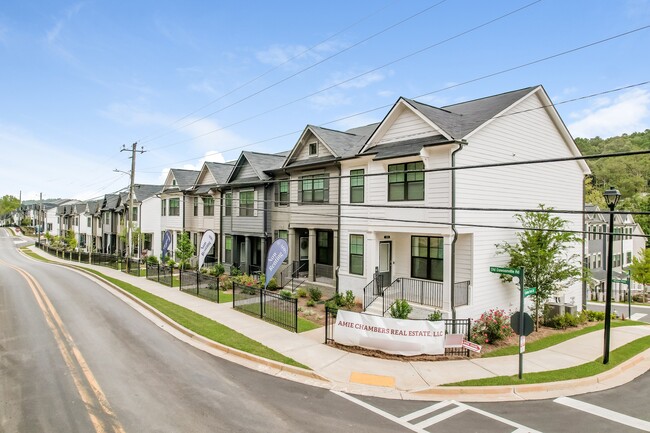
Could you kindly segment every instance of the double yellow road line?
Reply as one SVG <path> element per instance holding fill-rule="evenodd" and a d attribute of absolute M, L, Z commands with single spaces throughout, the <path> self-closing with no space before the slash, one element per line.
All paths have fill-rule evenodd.
<path fill-rule="evenodd" d="M 75 386 L 85 406 L 96 433 L 125 433 L 102 390 L 85 360 L 39 282 L 33 276 L 23 269 L 0 260 L 0 264 L 7 266 L 21 275 L 28 283 L 52 333 L 65 362 L 69 370 Z"/>

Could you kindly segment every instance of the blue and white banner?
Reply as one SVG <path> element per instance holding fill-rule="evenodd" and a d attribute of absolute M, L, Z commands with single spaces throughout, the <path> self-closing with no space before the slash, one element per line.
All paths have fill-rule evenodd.
<path fill-rule="evenodd" d="M 163 238 L 162 247 L 162 257 L 164 258 L 167 254 L 167 253 L 172 241 L 172 235 L 170 230 L 167 230 L 164 234 Z"/>
<path fill-rule="evenodd" d="M 283 239 L 277 239 L 271 246 L 268 252 L 267 259 L 265 274 L 265 289 L 272 278 L 288 255 L 288 246 L 287 242 Z"/>
<path fill-rule="evenodd" d="M 206 257 L 208 253 L 213 246 L 215 242 L 216 236 L 214 232 L 209 230 L 203 234 L 199 248 L 198 257 L 198 269 L 201 269 L 204 263 Z"/>
<path fill-rule="evenodd" d="M 402 320 L 352 312 L 339 309 L 337 313 L 336 324 L 334 330 L 334 339 L 337 343 L 350 346 L 356 346 L 383 351 L 387 353 L 411 356 L 423 354 L 438 355 L 445 353 L 445 321 L 413 320 Z"/>

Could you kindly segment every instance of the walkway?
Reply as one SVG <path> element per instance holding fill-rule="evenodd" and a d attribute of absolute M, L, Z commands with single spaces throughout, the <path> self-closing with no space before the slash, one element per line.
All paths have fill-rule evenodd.
<path fill-rule="evenodd" d="M 604 389 L 624 383 L 650 369 L 650 349 L 622 365 L 599 376 L 573 381 L 547 384 L 494 387 L 439 387 L 438 385 L 464 380 L 518 374 L 518 356 L 430 362 L 415 361 L 407 362 L 368 357 L 347 352 L 324 344 L 324 328 L 296 334 L 234 310 L 231 304 L 217 304 L 140 277 L 136 277 L 105 267 L 83 264 L 87 268 L 94 269 L 104 274 L 127 282 L 167 300 L 192 310 L 227 326 L 311 368 L 313 372 L 287 366 L 246 354 L 235 354 L 233 349 L 219 350 L 219 344 L 211 343 L 153 315 L 131 300 L 126 301 L 169 332 L 202 349 L 268 373 L 339 391 L 390 398 L 439 400 L 482 401 L 551 398 Z M 572 367 L 594 360 L 602 355 L 603 335 L 601 331 L 587 334 L 549 348 L 524 355 L 524 373 L 535 372 Z M 612 328 L 610 350 L 650 334 L 650 326 Z M 51 260 L 67 264 L 71 262 L 56 258 L 32 246 L 32 251 Z M 119 297 L 127 297 L 120 291 Z"/>

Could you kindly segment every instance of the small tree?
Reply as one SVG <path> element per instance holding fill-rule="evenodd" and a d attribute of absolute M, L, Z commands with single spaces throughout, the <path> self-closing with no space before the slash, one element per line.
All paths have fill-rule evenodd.
<path fill-rule="evenodd" d="M 630 273 L 631 278 L 635 281 L 639 283 L 643 284 L 644 298 L 644 302 L 647 295 L 647 285 L 650 284 L 650 249 L 644 249 L 641 259 L 634 257 L 632 263 L 629 267 Z"/>
<path fill-rule="evenodd" d="M 66 244 L 69 250 L 74 250 L 77 246 L 77 240 L 75 236 L 75 234 L 73 230 L 68 230 L 66 234 L 65 241 Z"/>
<path fill-rule="evenodd" d="M 178 239 L 178 247 L 176 250 L 176 256 L 179 262 L 180 269 L 185 269 L 189 264 L 190 259 L 193 257 L 195 250 L 194 246 L 191 241 L 188 232 L 183 232 Z"/>
<path fill-rule="evenodd" d="M 570 254 L 571 245 L 582 240 L 579 236 L 565 231 L 568 221 L 553 215 L 549 212 L 528 212 L 514 215 L 524 230 L 517 233 L 518 243 L 514 245 L 506 242 L 497 245 L 497 254 L 506 254 L 510 256 L 509 267 L 525 267 L 525 286 L 537 288 L 534 298 L 534 309 L 536 321 L 536 329 L 539 325 L 539 318 L 542 307 L 550 297 L 573 283 L 581 277 L 582 269 L 578 254 Z M 502 275 L 503 281 L 512 281 L 512 276 Z M 552 211 L 554 208 L 546 208 L 540 204 L 540 210 Z"/>

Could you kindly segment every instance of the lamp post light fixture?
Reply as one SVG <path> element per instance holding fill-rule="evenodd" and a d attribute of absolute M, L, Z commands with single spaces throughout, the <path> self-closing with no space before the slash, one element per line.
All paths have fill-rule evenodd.
<path fill-rule="evenodd" d="M 605 201 L 610 211 L 609 220 L 608 242 L 607 259 L 606 284 L 605 320 L 604 325 L 604 345 L 603 364 L 608 364 L 609 360 L 610 335 L 611 323 L 611 309 L 612 287 L 612 273 L 613 251 L 614 214 L 613 212 L 622 194 L 613 187 L 611 187 L 603 193 Z"/>

